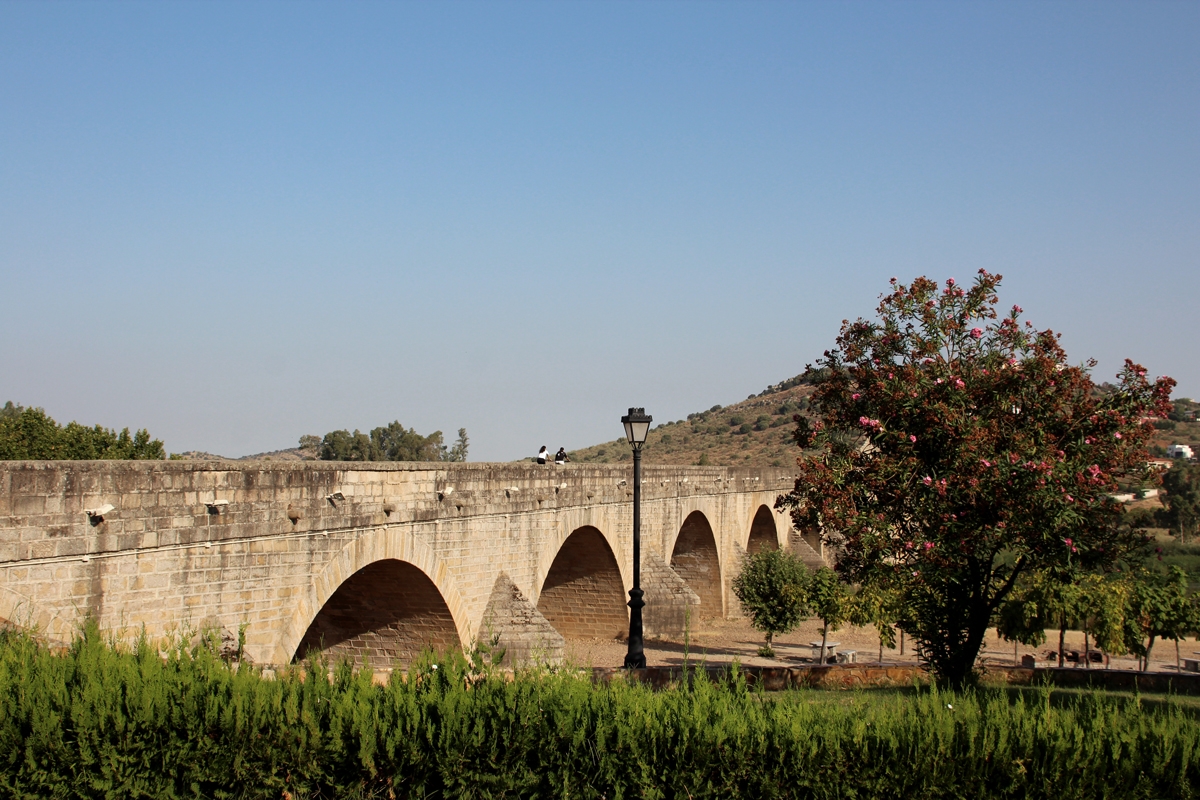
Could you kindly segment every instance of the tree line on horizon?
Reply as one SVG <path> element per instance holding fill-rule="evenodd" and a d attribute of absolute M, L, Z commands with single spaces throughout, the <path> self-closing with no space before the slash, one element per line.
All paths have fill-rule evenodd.
<path fill-rule="evenodd" d="M 469 444 L 466 428 L 460 428 L 454 445 L 446 445 L 442 431 L 438 430 L 425 436 L 410 428 L 406 428 L 397 420 L 387 425 L 374 428 L 368 434 L 356 429 L 352 433 L 345 429 L 332 431 L 322 437 L 307 435 L 300 437 L 299 445 L 302 450 L 314 451 L 319 460 L 376 462 L 385 461 L 427 461 L 466 462 Z"/>
<path fill-rule="evenodd" d="M 162 441 L 151 437 L 146 429 L 139 429 L 132 435 L 127 427 L 118 432 L 98 425 L 89 427 L 74 421 L 62 426 L 40 408 L 28 408 L 9 401 L 0 410 L 0 460 L 160 460 L 166 457 Z"/>

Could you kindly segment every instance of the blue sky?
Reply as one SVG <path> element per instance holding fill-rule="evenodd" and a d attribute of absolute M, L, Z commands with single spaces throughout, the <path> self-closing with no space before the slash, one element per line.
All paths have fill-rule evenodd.
<path fill-rule="evenodd" d="M 1179 381 L 1179 396 L 1200 396 L 1200 4 L 1192 3 L 3 3 L 0 12 L 0 399 L 44 407 L 55 419 L 149 428 L 173 453 L 196 448 L 235 456 L 294 445 L 300 434 L 401 422 L 422 431 L 469 429 L 472 460 L 512 460 L 541 446 L 577 448 L 617 437 L 625 408 L 640 404 L 660 422 L 741 398 L 800 371 L 834 341 L 841 319 L 870 315 L 890 276 L 969 279 L 980 267 L 1003 274 L 1002 304 L 1020 303 L 1033 323 L 1058 330 L 1072 359 L 1098 358 L 1097 379 L 1110 378 L 1127 356 Z"/>

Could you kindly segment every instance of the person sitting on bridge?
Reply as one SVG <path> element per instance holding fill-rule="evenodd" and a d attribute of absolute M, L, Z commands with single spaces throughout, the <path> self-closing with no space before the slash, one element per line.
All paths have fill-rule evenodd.
<path fill-rule="evenodd" d="M 537 455 L 536 460 L 538 464 L 545 465 L 547 462 L 549 456 L 547 447 L 543 445 Z"/>
<path fill-rule="evenodd" d="M 554 458 L 555 464 L 561 465 L 570 461 L 564 447 L 560 447 Z"/>

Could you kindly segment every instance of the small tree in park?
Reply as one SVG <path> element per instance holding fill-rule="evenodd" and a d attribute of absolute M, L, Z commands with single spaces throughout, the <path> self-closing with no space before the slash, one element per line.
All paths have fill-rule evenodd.
<path fill-rule="evenodd" d="M 1093 643 L 1106 654 L 1119 655 L 1127 652 L 1124 640 L 1125 616 L 1128 608 L 1129 594 L 1128 585 L 1110 575 L 1091 573 L 1082 576 L 1076 584 L 1075 598 L 1075 626 L 1085 634 L 1085 659 Z M 1090 665 L 1090 659 L 1084 663 Z"/>
<path fill-rule="evenodd" d="M 827 567 L 820 567 L 817 571 L 811 574 L 805 587 L 805 595 L 807 611 L 822 621 L 821 663 L 825 662 L 826 646 L 829 633 L 836 631 L 850 616 L 852 594 L 849 587 L 841 581 L 833 570 Z"/>
<path fill-rule="evenodd" d="M 1157 638 L 1175 639 L 1177 668 L 1179 664 L 1179 640 L 1193 630 L 1192 603 L 1187 591 L 1188 583 L 1186 573 L 1176 565 L 1165 573 L 1143 569 L 1128 574 L 1129 598 L 1125 628 L 1127 647 L 1140 658 L 1142 671 L 1148 670 L 1153 647 Z"/>
<path fill-rule="evenodd" d="M 804 448 L 794 489 L 776 504 L 791 511 L 797 526 L 815 525 L 842 545 L 837 569 L 847 582 L 891 585 L 900 593 L 913 621 L 906 624 L 941 682 L 958 686 L 973 680 L 975 660 L 993 616 L 1021 574 L 1073 563 L 1084 569 L 1103 567 L 1140 542 L 1140 534 L 1118 524 L 1122 508 L 1108 496 L 1123 475 L 1150 481 L 1144 444 L 1154 429 L 1144 418 L 1166 414 L 1173 380 L 1148 381 L 1143 368 L 1127 361 L 1112 392 L 1098 393 L 1086 366 L 1070 366 L 1056 334 L 1021 324 L 1018 306 L 1001 319 L 995 310 L 1000 276 L 981 271 L 971 289 L 918 278 L 909 287 L 895 282 L 879 304 L 877 321 L 845 322 L 834 348 L 808 370 L 815 418 L 798 417 L 795 439 Z"/>
<path fill-rule="evenodd" d="M 809 575 L 804 563 L 791 552 L 775 549 L 763 549 L 745 558 L 740 572 L 733 582 L 733 589 L 744 610 L 750 615 L 752 626 L 766 634 L 766 643 L 759 653 L 765 657 L 774 658 L 772 643 L 774 635 L 792 631 L 806 616 L 806 586 Z"/>
<path fill-rule="evenodd" d="M 862 585 L 849 600 L 850 609 L 848 619 L 851 624 L 859 626 L 874 626 L 879 638 L 879 650 L 878 659 L 882 663 L 884 647 L 895 648 L 897 638 L 896 634 L 897 626 L 901 621 L 903 611 L 898 593 L 888 586 Z"/>

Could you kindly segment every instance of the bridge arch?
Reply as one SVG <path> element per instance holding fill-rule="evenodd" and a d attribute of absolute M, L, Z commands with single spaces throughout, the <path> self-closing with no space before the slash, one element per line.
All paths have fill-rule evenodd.
<path fill-rule="evenodd" d="M 723 613 L 723 587 L 720 557 L 713 529 L 707 517 L 701 510 L 691 512 L 684 520 L 676 537 L 671 552 L 669 564 L 700 599 L 699 614 L 701 618 L 721 617 Z"/>
<path fill-rule="evenodd" d="M 628 615 L 623 578 L 616 559 L 606 538 L 597 527 L 586 525 L 572 531 L 558 548 L 541 584 L 537 602 L 538 610 L 562 636 L 569 638 L 616 638 L 626 633 L 628 628 Z"/>
<path fill-rule="evenodd" d="M 747 554 L 752 554 L 764 549 L 779 549 L 779 535 L 774 515 L 769 507 L 764 504 L 758 507 L 750 527 L 746 547 Z"/>
<path fill-rule="evenodd" d="M 336 629 L 341 619 L 351 623 L 355 613 L 364 613 L 372 623 L 394 626 L 405 620 L 415 629 L 407 640 L 423 639 L 438 650 L 472 641 L 473 634 L 463 599 L 448 570 L 428 545 L 416 538 L 411 530 L 383 527 L 349 542 L 321 571 L 299 603 L 286 628 L 275 657 L 275 663 L 286 663 L 303 654 L 302 648 L 319 642 L 320 633 Z M 372 647 L 371 637 L 360 629 L 345 641 L 352 641 L 341 652 L 359 659 L 363 649 Z M 383 666 L 390 648 L 398 655 L 412 650 L 396 636 L 390 643 L 380 642 L 375 645 L 381 652 L 370 659 L 378 666 Z M 329 610 L 330 618 L 314 627 L 323 611 Z M 383 601 L 370 595 L 382 589 Z"/>

